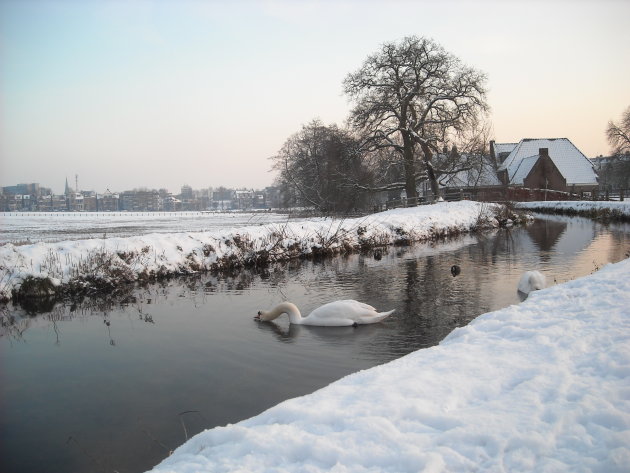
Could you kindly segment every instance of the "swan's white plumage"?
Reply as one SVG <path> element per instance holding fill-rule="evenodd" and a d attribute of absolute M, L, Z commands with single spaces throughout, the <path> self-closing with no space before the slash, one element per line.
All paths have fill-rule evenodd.
<path fill-rule="evenodd" d="M 284 302 L 269 311 L 260 311 L 256 318 L 262 321 L 269 321 L 274 319 L 285 313 L 288 314 L 291 324 L 322 326 L 346 326 L 377 323 L 389 316 L 394 310 L 379 313 L 375 308 L 367 304 L 353 300 L 340 300 L 325 304 L 312 311 L 308 316 L 302 317 L 298 308 L 292 303 L 288 302 Z"/>
<path fill-rule="evenodd" d="M 518 286 L 518 290 L 524 294 L 528 294 L 533 291 L 543 289 L 545 288 L 546 284 L 545 276 L 538 271 L 526 271 L 521 277 Z"/>

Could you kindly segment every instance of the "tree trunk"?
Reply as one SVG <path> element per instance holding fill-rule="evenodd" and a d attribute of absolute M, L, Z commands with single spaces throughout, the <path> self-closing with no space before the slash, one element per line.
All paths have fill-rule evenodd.
<path fill-rule="evenodd" d="M 433 168 L 432 161 L 432 153 L 429 147 L 426 143 L 422 143 L 421 145 L 423 153 L 423 158 L 427 171 L 427 173 L 433 195 L 434 202 L 438 201 L 440 195 L 438 182 Z"/>
<path fill-rule="evenodd" d="M 403 135 L 403 144 L 404 150 L 403 155 L 404 161 L 405 183 L 405 188 L 407 196 L 407 199 L 417 199 L 418 196 L 416 186 L 415 171 L 413 149 L 413 141 L 408 137 Z"/>

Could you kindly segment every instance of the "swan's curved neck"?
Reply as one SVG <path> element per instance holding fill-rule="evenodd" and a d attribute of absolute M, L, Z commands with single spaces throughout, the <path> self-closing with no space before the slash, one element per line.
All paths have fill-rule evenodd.
<path fill-rule="evenodd" d="M 303 319 L 299 310 L 297 306 L 290 302 L 283 302 L 278 305 L 274 308 L 268 312 L 264 313 L 264 320 L 273 320 L 278 317 L 284 313 L 288 314 L 291 324 L 301 324 Z"/>

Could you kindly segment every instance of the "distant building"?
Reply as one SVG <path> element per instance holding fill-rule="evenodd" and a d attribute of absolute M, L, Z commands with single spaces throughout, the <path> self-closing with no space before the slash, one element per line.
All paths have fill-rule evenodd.
<path fill-rule="evenodd" d="M 211 188 L 209 188 L 196 191 L 195 197 L 197 201 L 198 209 L 201 210 L 208 210 L 212 209 L 212 197 L 213 193 Z"/>
<path fill-rule="evenodd" d="M 249 190 L 235 190 L 235 208 L 241 210 L 247 210 L 253 208 L 254 196 L 254 192 Z"/>
<path fill-rule="evenodd" d="M 10 194 L 3 194 L 0 202 L 4 211 L 27 211 L 36 210 L 36 199 L 32 199 L 30 195 L 20 194 Z"/>
<path fill-rule="evenodd" d="M 69 211 L 85 211 L 84 204 L 84 197 L 81 193 L 77 192 L 71 192 L 67 194 L 66 193 L 67 209 Z"/>
<path fill-rule="evenodd" d="M 23 183 L 11 186 L 0 187 L 0 209 L 6 211 L 35 211 L 39 210 L 39 201 L 42 196 L 46 196 L 52 193 L 50 188 L 40 187 L 39 183 Z"/>
<path fill-rule="evenodd" d="M 253 200 L 253 208 L 258 209 L 267 209 L 266 196 L 264 192 L 265 191 L 259 191 L 254 193 Z"/>
<path fill-rule="evenodd" d="M 179 196 L 179 210 L 190 211 L 199 210 L 198 202 L 195 198 L 193 188 L 187 185 L 181 186 L 181 192 Z"/>
<path fill-rule="evenodd" d="M 52 194 L 48 195 L 39 197 L 38 202 L 38 210 L 41 211 L 54 212 L 67 211 L 67 200 L 65 195 L 55 195 Z"/>
<path fill-rule="evenodd" d="M 236 193 L 234 190 L 221 187 L 213 191 L 212 202 L 212 208 L 216 210 L 231 210 L 233 207 L 233 203 L 236 198 Z"/>
<path fill-rule="evenodd" d="M 2 194 L 21 195 L 29 195 L 35 197 L 41 195 L 40 187 L 39 183 L 32 183 L 26 184 L 18 184 L 14 186 L 8 186 L 2 188 Z"/>
<path fill-rule="evenodd" d="M 162 208 L 159 192 L 152 190 L 135 190 L 133 191 L 126 191 L 120 194 L 120 209 L 128 211 L 160 211 Z"/>
<path fill-rule="evenodd" d="M 98 211 L 98 200 L 97 193 L 92 191 L 85 191 L 81 193 L 83 196 L 83 203 L 84 207 L 83 210 L 87 212 L 94 212 Z"/>
<path fill-rule="evenodd" d="M 84 197 L 84 211 L 93 212 L 107 212 L 119 210 L 119 196 L 107 190 L 105 193 L 99 193 L 91 191 L 82 193 Z"/>
<path fill-rule="evenodd" d="M 171 194 L 162 197 L 163 209 L 165 211 L 182 211 L 182 201 L 177 198 Z"/>
<path fill-rule="evenodd" d="M 98 201 L 98 211 L 102 211 L 106 212 L 111 211 L 115 211 L 119 210 L 119 194 L 113 193 L 107 189 L 105 193 L 101 194 L 96 194 Z"/>
<path fill-rule="evenodd" d="M 194 196 L 193 195 L 193 190 L 191 186 L 187 185 L 183 185 L 181 188 L 181 193 L 180 197 L 183 201 L 184 200 L 192 201 Z"/>

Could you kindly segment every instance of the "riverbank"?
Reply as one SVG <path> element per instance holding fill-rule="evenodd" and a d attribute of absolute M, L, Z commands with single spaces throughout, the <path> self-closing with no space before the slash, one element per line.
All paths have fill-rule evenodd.
<path fill-rule="evenodd" d="M 617 221 L 630 221 L 630 201 L 617 202 L 611 201 L 535 201 L 533 202 L 520 202 L 515 204 L 515 207 L 519 209 L 551 214 L 558 214 L 572 216 L 581 216 L 594 219 Z"/>
<path fill-rule="evenodd" d="M 26 245 L 5 244 L 0 247 L 0 300 L 79 294 L 114 291 L 122 284 L 140 281 L 148 281 L 170 276 L 245 267 L 260 267 L 275 262 L 298 258 L 314 258 L 357 251 L 366 251 L 389 245 L 402 245 L 497 226 L 505 221 L 505 209 L 497 204 L 463 201 L 392 210 L 360 218 L 344 219 L 326 219 L 314 221 L 288 221 L 280 223 L 210 231 L 146 235 L 122 238 L 98 238 Z"/>
<path fill-rule="evenodd" d="M 628 373 L 630 362 L 630 259 L 609 265 L 592 275 L 534 293 L 523 303 L 480 316 L 465 327 L 456 329 L 439 346 L 420 350 L 392 362 L 351 375 L 312 394 L 286 401 L 247 421 L 205 431 L 189 440 L 153 470 L 153 473 L 264 471 L 354 472 L 483 471 L 592 471 L 623 472 L 630 462 L 630 401 L 628 395 Z"/>

